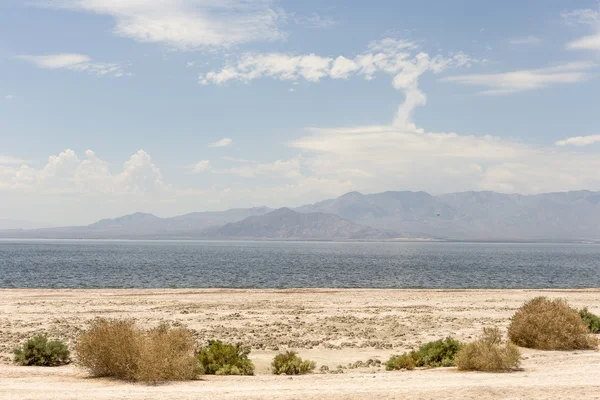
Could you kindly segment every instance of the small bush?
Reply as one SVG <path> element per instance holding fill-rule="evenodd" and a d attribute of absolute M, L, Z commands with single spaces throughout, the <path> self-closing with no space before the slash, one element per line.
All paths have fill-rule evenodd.
<path fill-rule="evenodd" d="M 67 345 L 60 341 L 49 341 L 46 335 L 39 334 L 29 339 L 21 348 L 16 348 L 13 350 L 14 356 L 14 362 L 19 365 L 26 366 L 43 366 L 52 367 L 64 365 L 70 362 L 69 358 L 70 354 Z"/>
<path fill-rule="evenodd" d="M 195 344 L 190 331 L 183 328 L 172 328 L 165 324 L 149 331 L 145 331 L 137 327 L 133 320 L 118 320 L 96 319 L 91 324 L 90 328 L 79 336 L 76 346 L 76 350 L 79 363 L 90 371 L 93 376 L 102 377 L 112 377 L 126 380 L 152 382 L 194 379 L 200 371 L 194 356 Z"/>
<path fill-rule="evenodd" d="M 293 351 L 288 351 L 277 355 L 272 362 L 272 374 L 299 375 L 311 373 L 315 369 L 316 365 L 313 361 L 303 360 Z"/>
<path fill-rule="evenodd" d="M 418 360 L 416 364 L 417 367 L 447 367 L 454 366 L 454 360 L 455 356 L 462 347 L 462 343 L 449 337 L 445 339 L 427 343 L 421 346 L 417 352 L 418 356 Z"/>
<path fill-rule="evenodd" d="M 390 371 L 395 370 L 400 370 L 404 369 L 409 370 L 413 370 L 416 366 L 416 360 L 415 360 L 417 353 L 412 351 L 411 353 L 406 353 L 399 355 L 392 356 L 386 363 L 386 370 Z"/>
<path fill-rule="evenodd" d="M 517 346 L 511 343 L 502 344 L 502 335 L 497 327 L 491 328 L 484 328 L 483 335 L 479 339 L 474 342 L 466 344 L 457 354 L 455 360 L 457 366 L 459 370 L 466 370 L 490 372 L 507 372 L 518 368 L 521 356 Z"/>
<path fill-rule="evenodd" d="M 196 356 L 200 364 L 203 368 L 206 374 L 223 375 L 254 375 L 254 365 L 248 357 L 250 349 L 239 344 L 234 345 L 230 344 L 226 344 L 217 340 L 211 340 L 207 347 L 201 349 Z"/>
<path fill-rule="evenodd" d="M 461 342 L 451 338 L 429 342 L 421 346 L 418 350 L 400 355 L 393 356 L 386 362 L 386 367 L 387 371 L 405 369 L 410 370 L 416 367 L 427 367 L 431 368 L 438 367 L 447 367 L 454 366 L 454 360 L 456 355 L 463 345 Z"/>
<path fill-rule="evenodd" d="M 577 311 L 569 306 L 565 300 L 559 299 L 551 300 L 544 297 L 537 297 L 524 304 L 512 317 L 508 332 L 509 339 L 518 346 L 543 350 L 568 350 L 596 348 L 598 344 L 597 339 L 591 335 L 588 327 Z"/>
<path fill-rule="evenodd" d="M 187 329 L 179 327 L 173 328 L 167 324 L 163 324 L 158 327 L 147 332 L 145 336 L 144 344 L 139 363 L 139 368 L 134 380 L 149 382 L 172 381 L 194 380 L 202 370 L 198 364 L 195 355 L 196 344 L 191 332 Z"/>
<path fill-rule="evenodd" d="M 588 311 L 587 307 L 579 311 L 580 316 L 584 322 L 588 327 L 590 331 L 590 332 L 595 334 L 600 332 L 600 317 Z"/>

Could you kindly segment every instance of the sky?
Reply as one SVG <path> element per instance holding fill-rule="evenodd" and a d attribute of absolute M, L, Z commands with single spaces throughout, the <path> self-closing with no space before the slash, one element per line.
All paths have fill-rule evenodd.
<path fill-rule="evenodd" d="M 0 8 L 0 218 L 64 225 L 85 224 L 134 212 L 148 212 L 165 218 L 190 212 L 266 205 L 270 207 L 296 206 L 338 196 L 350 191 L 373 193 L 394 190 L 426 191 L 433 194 L 475 190 L 528 194 L 575 190 L 600 190 L 600 2 L 596 0 L 508 0 L 500 2 L 473 0 L 422 1 L 244 0 L 2 0 Z"/>

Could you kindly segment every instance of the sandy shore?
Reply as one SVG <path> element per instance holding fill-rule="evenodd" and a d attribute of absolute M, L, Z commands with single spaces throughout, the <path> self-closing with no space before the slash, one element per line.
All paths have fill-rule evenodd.
<path fill-rule="evenodd" d="M 388 372 L 376 367 L 348 368 L 349 364 L 376 358 L 384 362 L 390 355 L 410 350 L 427 341 L 450 336 L 466 341 L 475 338 L 483 326 L 496 325 L 506 330 L 510 317 L 523 302 L 538 295 L 567 298 L 574 307 L 588 306 L 592 312 L 600 313 L 600 290 L 531 291 L 525 290 L 423 291 L 418 290 L 0 290 L 0 399 L 325 399 L 440 399 L 561 399 L 600 398 L 600 351 L 550 352 L 524 350 L 523 371 L 506 374 L 460 373 L 451 368 L 403 372 Z M 84 371 L 72 365 L 58 368 L 19 367 L 11 365 L 11 349 L 35 332 L 42 331 L 71 342 L 88 321 L 96 316 L 137 318 L 142 325 L 153 326 L 162 321 L 172 321 L 194 329 L 200 342 L 216 338 L 233 342 L 241 341 L 254 347 L 251 356 L 258 368 L 255 377 L 204 377 L 199 381 L 152 386 L 89 378 Z M 343 374 L 317 374 L 299 377 L 273 376 L 269 374 L 269 363 L 277 351 L 293 348 L 303 356 L 335 370 L 341 367 Z"/>

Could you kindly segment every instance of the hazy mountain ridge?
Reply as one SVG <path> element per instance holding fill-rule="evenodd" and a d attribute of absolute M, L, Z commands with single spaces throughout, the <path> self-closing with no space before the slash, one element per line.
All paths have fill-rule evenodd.
<path fill-rule="evenodd" d="M 199 212 L 168 218 L 160 218 L 151 214 L 137 213 L 113 219 L 106 219 L 87 226 L 13 231 L 0 231 L 1 237 L 62 238 L 100 238 L 165 239 L 188 238 L 335 239 L 438 238 L 454 240 L 493 240 L 580 241 L 585 240 L 600 241 L 600 193 L 584 190 L 533 195 L 505 194 L 487 191 L 454 193 L 434 196 L 424 192 L 394 191 L 374 194 L 351 192 L 339 197 L 292 209 L 286 208 L 275 210 L 265 207 L 229 210 L 221 212 Z"/>
<path fill-rule="evenodd" d="M 492 192 L 464 192 L 433 196 L 423 192 L 390 192 L 368 195 L 353 192 L 337 198 L 298 208 L 301 212 L 326 212 L 336 214 L 360 224 L 399 231 L 422 232 L 431 235 L 450 239 L 469 240 L 600 240 L 600 192 L 578 191 L 535 195 L 503 194 Z"/>
<path fill-rule="evenodd" d="M 211 237 L 238 238 L 251 238 L 255 237 L 273 239 L 296 239 L 319 240 L 344 239 L 388 239 L 402 237 L 398 233 L 361 226 L 348 220 L 332 214 L 318 213 L 300 213 L 287 208 L 282 208 L 261 216 L 250 217 L 241 221 L 227 224 L 222 227 L 206 231 L 207 235 Z"/>

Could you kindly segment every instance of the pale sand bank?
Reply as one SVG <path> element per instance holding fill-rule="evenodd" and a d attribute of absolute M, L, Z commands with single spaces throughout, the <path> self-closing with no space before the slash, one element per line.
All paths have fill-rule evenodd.
<path fill-rule="evenodd" d="M 399 372 L 389 372 L 376 368 L 345 369 L 343 374 L 313 375 L 293 378 L 269 375 L 269 362 L 279 349 L 295 348 L 300 354 L 330 368 L 375 358 L 385 361 L 390 355 L 411 349 L 426 341 L 451 336 L 467 341 L 477 336 L 483 326 L 494 325 L 506 329 L 510 317 L 523 302 L 538 295 L 567 298 L 574 307 L 588 306 L 592 312 L 600 313 L 600 290 L 484 290 L 462 291 L 384 290 L 105 290 L 0 290 L 0 399 L 344 399 L 441 399 L 559 399 L 600 398 L 600 351 L 558 352 L 524 351 L 523 371 L 507 374 L 460 373 L 452 369 Z M 181 323 L 198 332 L 199 342 L 214 338 L 251 344 L 254 349 L 251 355 L 257 366 L 257 377 L 203 377 L 200 381 L 153 386 L 123 383 L 106 379 L 91 379 L 78 367 L 44 368 L 15 367 L 10 364 L 10 350 L 34 332 L 44 330 L 55 336 L 71 341 L 87 321 L 97 316 L 137 318 L 144 325 L 151 326 L 166 320 Z"/>

